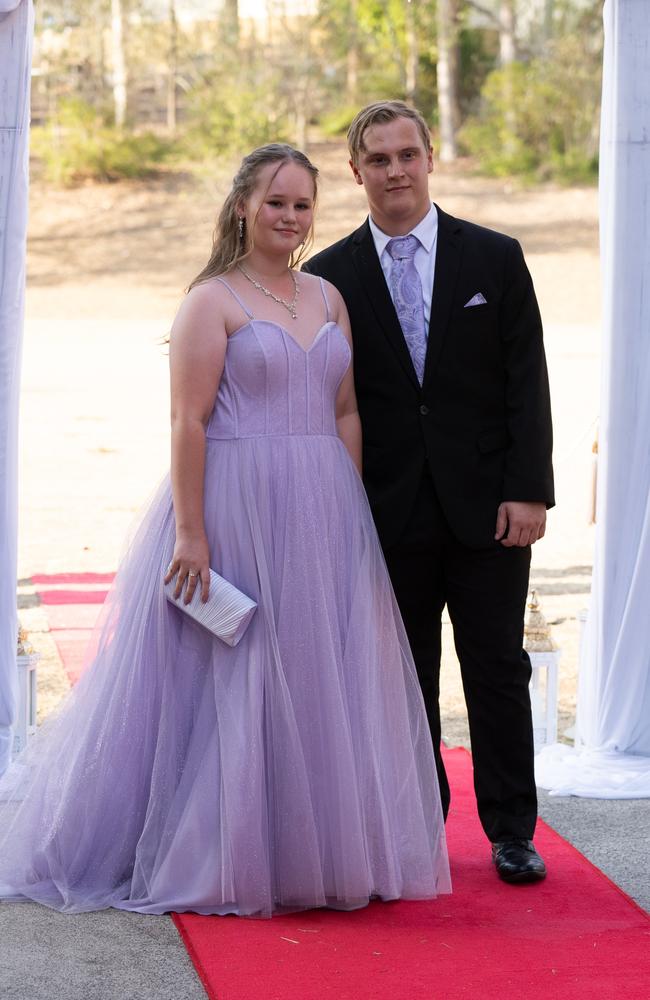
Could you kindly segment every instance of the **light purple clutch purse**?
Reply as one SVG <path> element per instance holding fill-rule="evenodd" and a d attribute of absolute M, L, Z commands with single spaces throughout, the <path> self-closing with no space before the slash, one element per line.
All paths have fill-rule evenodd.
<path fill-rule="evenodd" d="M 228 645 L 233 647 L 237 645 L 243 636 L 257 607 L 255 602 L 210 568 L 210 582 L 208 602 L 204 603 L 201 599 L 201 586 L 197 584 L 192 599 L 187 605 L 184 601 L 184 590 L 178 600 L 173 597 L 176 584 L 175 576 L 164 587 L 165 595 L 169 601 Z"/>

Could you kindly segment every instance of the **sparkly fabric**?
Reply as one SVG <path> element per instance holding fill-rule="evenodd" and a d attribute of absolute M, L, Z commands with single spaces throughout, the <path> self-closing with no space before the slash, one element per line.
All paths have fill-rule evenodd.
<path fill-rule="evenodd" d="M 423 382 L 427 342 L 427 337 L 421 280 L 414 262 L 414 257 L 419 245 L 417 237 L 411 235 L 390 239 L 385 248 L 393 260 L 390 273 L 390 287 L 391 295 L 419 382 Z"/>
<path fill-rule="evenodd" d="M 70 912 L 112 907 L 150 913 L 191 910 L 201 913 L 271 915 L 274 910 L 324 906 L 358 908 L 374 894 L 386 899 L 431 897 L 449 890 L 448 864 L 432 747 L 416 673 L 389 581 L 361 481 L 335 429 L 335 397 L 351 357 L 339 326 L 327 321 L 306 351 L 275 323 L 251 320 L 230 337 L 218 398 L 207 431 L 205 518 L 213 567 L 258 602 L 258 610 L 238 647 L 226 647 L 166 601 L 161 582 L 175 543 L 170 483 L 166 478 L 144 515 L 104 607 L 92 663 L 55 718 L 48 720 L 0 786 L 1 799 L 21 770 L 29 774 L 25 800 L 0 804 L 0 895 L 24 897 Z"/>

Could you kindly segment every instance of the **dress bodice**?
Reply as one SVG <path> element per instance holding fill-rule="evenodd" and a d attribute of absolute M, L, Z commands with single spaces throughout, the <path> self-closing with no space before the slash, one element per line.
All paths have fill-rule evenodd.
<path fill-rule="evenodd" d="M 220 439 L 285 435 L 336 435 L 335 409 L 337 391 L 351 361 L 351 350 L 340 327 L 328 317 L 306 350 L 285 328 L 274 322 L 254 319 L 238 298 L 249 317 L 248 321 L 228 337 L 224 369 L 216 401 L 207 429 L 207 438 Z M 231 287 L 223 282 L 233 294 Z"/>

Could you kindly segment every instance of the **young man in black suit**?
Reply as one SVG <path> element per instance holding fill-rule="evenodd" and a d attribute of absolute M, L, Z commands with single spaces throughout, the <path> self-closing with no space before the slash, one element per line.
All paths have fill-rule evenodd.
<path fill-rule="evenodd" d="M 545 866 L 532 844 L 537 812 L 529 690 L 530 662 L 523 648 L 523 624 L 532 543 L 544 535 L 547 507 L 553 506 L 552 435 L 548 385 L 539 309 L 520 246 L 514 239 L 447 215 L 429 200 L 428 177 L 433 168 L 429 131 L 422 115 L 400 101 L 374 103 L 360 111 L 349 129 L 350 163 L 356 182 L 365 188 L 371 215 L 357 231 L 313 257 L 303 269 L 328 279 L 341 291 L 350 314 L 355 352 L 355 382 L 363 430 L 364 481 L 418 670 L 436 753 L 443 806 L 449 808 L 449 787 L 440 755 L 439 679 L 442 611 L 446 603 L 453 627 L 469 717 L 478 810 L 499 876 L 510 882 L 531 882 L 545 877 Z"/>

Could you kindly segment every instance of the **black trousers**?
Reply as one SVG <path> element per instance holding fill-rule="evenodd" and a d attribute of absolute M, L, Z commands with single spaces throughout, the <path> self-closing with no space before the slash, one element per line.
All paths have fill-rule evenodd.
<path fill-rule="evenodd" d="M 452 624 L 469 720 L 474 770 L 474 783 L 479 815 L 486 835 L 492 842 L 513 837 L 532 839 L 537 817 L 537 801 L 534 777 L 532 719 L 529 693 L 530 661 L 523 648 L 523 625 L 530 567 L 530 548 L 505 547 L 496 541 L 490 548 L 471 550 L 457 541 L 449 529 L 428 471 L 423 476 L 414 508 L 400 541 L 384 553 L 415 660 L 431 729 L 445 817 L 450 803 L 450 790 L 440 752 L 439 678 L 441 651 L 441 614 L 446 603 Z"/>

